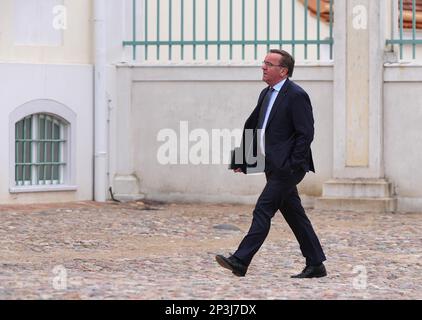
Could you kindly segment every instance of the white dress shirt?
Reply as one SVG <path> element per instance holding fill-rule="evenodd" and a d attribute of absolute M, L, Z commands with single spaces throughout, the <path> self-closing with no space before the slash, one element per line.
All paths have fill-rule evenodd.
<path fill-rule="evenodd" d="M 260 140 L 260 145 L 262 154 L 265 155 L 265 131 L 269 117 L 270 114 L 275 101 L 278 95 L 287 79 L 285 79 L 273 86 L 274 91 L 272 93 L 267 110 L 266 109 L 265 119 L 264 117 L 263 127 L 261 131 Z"/>

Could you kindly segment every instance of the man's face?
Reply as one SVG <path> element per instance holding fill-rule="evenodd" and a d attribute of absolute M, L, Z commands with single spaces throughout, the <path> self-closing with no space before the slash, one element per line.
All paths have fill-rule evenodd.
<path fill-rule="evenodd" d="M 287 68 L 279 66 L 280 64 L 281 56 L 276 53 L 268 53 L 261 67 L 263 71 L 263 76 L 262 80 L 268 84 L 269 86 L 273 86 L 282 80 L 287 77 Z"/>

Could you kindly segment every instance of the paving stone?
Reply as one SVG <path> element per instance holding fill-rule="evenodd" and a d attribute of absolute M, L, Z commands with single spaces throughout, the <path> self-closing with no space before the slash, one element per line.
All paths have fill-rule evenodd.
<path fill-rule="evenodd" d="M 215 224 L 214 229 L 230 231 L 241 231 L 241 229 L 240 229 L 236 226 L 229 224 L 218 224 L 220 225 L 216 225 Z"/>
<path fill-rule="evenodd" d="M 253 206 L 222 204 L 194 204 L 160 203 L 143 200 L 137 202 L 115 203 L 80 202 L 23 206 L 0 206 L 0 299 L 385 299 L 422 299 L 422 213 L 381 214 L 377 213 L 329 212 L 311 210 L 307 211 L 320 238 L 328 259 L 326 263 L 328 277 L 320 279 L 290 279 L 291 275 L 303 270 L 304 261 L 295 238 L 280 214 L 275 216 L 269 236 L 253 261 L 245 278 L 238 278 L 215 263 L 215 255 L 233 253 L 251 223 Z"/>

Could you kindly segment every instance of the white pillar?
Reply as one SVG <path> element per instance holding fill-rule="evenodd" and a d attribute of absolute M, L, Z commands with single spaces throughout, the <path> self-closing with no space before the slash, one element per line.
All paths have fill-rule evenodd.
<path fill-rule="evenodd" d="M 132 121 L 134 121 L 132 117 L 132 90 L 133 82 L 132 78 L 133 68 L 123 66 L 117 68 L 117 112 L 114 117 L 116 131 L 114 136 L 115 142 L 115 152 L 114 154 L 116 166 L 115 172 L 113 176 L 113 189 L 115 198 L 119 200 L 127 201 L 143 199 L 144 195 L 140 193 L 140 189 L 139 178 L 135 175 L 134 160 L 134 140 L 132 136 Z"/>
<path fill-rule="evenodd" d="M 122 1 L 108 0 L 108 13 L 107 20 L 108 24 L 107 33 L 108 45 L 107 49 L 108 59 L 107 73 L 108 83 L 107 91 L 110 98 L 110 146 L 109 151 L 110 165 L 109 169 L 110 175 L 110 181 L 115 199 L 126 201 L 143 199 L 144 195 L 140 193 L 140 180 L 136 173 L 134 166 L 134 140 L 132 134 L 132 94 L 132 89 L 133 83 L 132 78 L 133 68 L 130 67 L 133 63 L 132 47 L 122 48 L 122 42 L 133 38 L 132 31 L 133 28 L 132 21 L 133 12 L 132 1 Z M 138 0 L 137 3 L 136 17 L 138 34 L 142 33 L 142 21 L 141 16 L 145 13 L 139 8 L 143 8 L 143 1 Z M 138 52 L 142 51 L 138 47 Z"/>
<path fill-rule="evenodd" d="M 334 10 L 334 110 L 333 179 L 325 183 L 323 189 L 323 197 L 317 200 L 316 207 L 321 209 L 375 211 L 393 211 L 395 203 L 391 196 L 391 186 L 384 178 L 383 155 L 383 67 L 385 40 L 385 33 L 386 1 L 360 0 L 336 0 Z"/>

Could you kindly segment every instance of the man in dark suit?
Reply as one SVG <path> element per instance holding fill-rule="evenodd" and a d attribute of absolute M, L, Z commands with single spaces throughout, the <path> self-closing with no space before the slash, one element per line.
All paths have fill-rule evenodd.
<path fill-rule="evenodd" d="M 327 273 L 323 262 L 326 258 L 310 221 L 306 215 L 296 188 L 309 170 L 315 172 L 310 145 L 314 136 L 314 122 L 311 103 L 308 94 L 300 87 L 289 79 L 293 73 L 295 60 L 287 51 L 273 49 L 268 53 L 262 65 L 263 79 L 268 85 L 260 94 L 257 105 L 245 124 L 245 131 L 252 130 L 254 139 L 252 143 L 243 137 L 242 146 L 244 159 L 249 159 L 247 154 L 252 149 L 257 159 L 263 158 L 267 183 L 258 200 L 254 210 L 252 223 L 248 233 L 241 242 L 236 252 L 228 258 L 217 254 L 216 259 L 221 266 L 230 270 L 237 276 L 244 276 L 254 256 L 263 243 L 269 232 L 272 217 L 280 210 L 300 245 L 301 252 L 306 259 L 306 265 L 301 273 L 291 277 L 298 278 L 324 277 Z M 248 173 L 252 165 L 243 161 L 239 164 L 234 163 L 231 168 L 236 172 Z"/>

